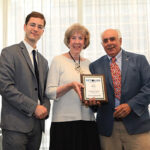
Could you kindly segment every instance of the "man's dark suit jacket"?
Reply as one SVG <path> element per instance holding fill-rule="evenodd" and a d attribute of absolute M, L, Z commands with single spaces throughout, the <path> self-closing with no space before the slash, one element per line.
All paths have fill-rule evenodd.
<path fill-rule="evenodd" d="M 37 105 L 38 99 L 38 94 L 36 77 L 35 75 L 33 66 L 27 50 L 23 42 L 19 43 L 9 47 L 4 48 L 2 51 L 0 59 L 0 93 L 2 96 L 2 103 L 1 124 L 1 128 L 3 129 L 7 129 L 13 131 L 23 132 L 24 133 L 29 132 L 33 129 L 34 123 L 34 112 Z M 40 88 L 41 100 L 41 104 L 45 106 L 49 112 L 50 107 L 50 103 L 48 99 L 45 95 L 45 90 L 47 77 L 48 67 L 48 63 L 46 59 L 39 53 L 37 55 L 38 63 Z M 44 120 L 41 120 L 42 128 L 43 131 L 44 129 Z"/>
<path fill-rule="evenodd" d="M 120 104 L 126 103 L 130 106 L 132 110 L 130 114 L 122 120 L 129 134 L 135 134 L 142 133 L 146 132 L 150 130 L 150 118 L 148 110 L 148 104 L 150 104 L 150 67 L 145 57 L 145 56 L 127 52 L 123 50 L 122 51 L 122 67 L 121 71 L 122 81 L 121 95 L 121 99 Z M 113 116 L 115 105 L 115 101 L 114 92 L 111 74 L 110 69 L 110 61 L 107 55 L 105 55 L 94 62 L 90 64 L 90 70 L 92 74 L 104 74 L 106 79 L 106 83 L 108 99 L 108 103 L 106 104 L 102 104 L 99 108 L 98 106 L 97 115 L 97 121 L 99 132 L 102 135 L 107 136 L 111 136 L 112 132 L 114 119 Z"/>

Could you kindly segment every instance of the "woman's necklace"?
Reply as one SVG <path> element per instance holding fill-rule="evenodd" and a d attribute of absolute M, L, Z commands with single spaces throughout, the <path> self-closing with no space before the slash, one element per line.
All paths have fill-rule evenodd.
<path fill-rule="evenodd" d="M 80 54 L 79 57 L 79 62 L 76 62 L 72 55 L 71 54 L 69 50 L 69 54 L 72 59 L 75 63 L 75 70 L 81 74 L 82 72 L 80 65 Z"/>

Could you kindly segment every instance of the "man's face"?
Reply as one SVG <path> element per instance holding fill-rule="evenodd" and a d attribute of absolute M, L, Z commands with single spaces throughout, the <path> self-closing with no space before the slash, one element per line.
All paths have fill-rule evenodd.
<path fill-rule="evenodd" d="M 104 48 L 106 52 L 110 57 L 114 57 L 119 53 L 121 49 L 122 39 L 120 38 L 118 38 L 118 34 L 116 30 L 110 29 L 106 30 L 102 35 L 102 45 Z"/>
<path fill-rule="evenodd" d="M 28 22 L 26 26 L 26 23 L 24 26 L 25 36 L 25 40 L 30 43 L 31 41 L 31 43 L 35 43 L 39 40 L 42 35 L 44 31 L 44 21 L 43 19 L 31 17 Z"/>

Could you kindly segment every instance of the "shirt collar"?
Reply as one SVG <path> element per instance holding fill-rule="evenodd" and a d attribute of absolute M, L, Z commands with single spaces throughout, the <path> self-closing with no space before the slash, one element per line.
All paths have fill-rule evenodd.
<path fill-rule="evenodd" d="M 122 48 L 119 53 L 115 56 L 117 61 L 118 60 L 121 58 L 122 54 Z M 112 57 L 109 56 L 109 55 L 107 55 L 109 59 L 110 61 Z"/>
<path fill-rule="evenodd" d="M 35 49 L 27 42 L 25 40 L 23 41 L 26 47 L 29 54 L 31 54 L 33 49 L 37 52 L 38 51 L 37 48 Z"/>

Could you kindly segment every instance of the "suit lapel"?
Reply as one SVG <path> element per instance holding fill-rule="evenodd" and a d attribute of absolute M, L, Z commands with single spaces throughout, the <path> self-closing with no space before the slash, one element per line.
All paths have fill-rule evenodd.
<path fill-rule="evenodd" d="M 127 73 L 127 70 L 129 62 L 129 57 L 125 51 L 123 49 L 122 54 L 122 67 L 121 71 L 122 79 L 122 87 L 124 83 L 125 82 L 125 78 Z"/>
<path fill-rule="evenodd" d="M 38 52 L 37 55 L 38 63 L 39 77 L 39 83 L 40 87 L 39 85 L 40 90 L 38 91 L 40 91 L 40 95 L 42 95 L 41 91 L 42 93 L 42 89 L 44 89 L 44 84 L 43 77 L 44 79 L 43 74 L 44 70 L 42 69 L 44 69 L 42 65 L 42 60 L 40 59 L 42 59 L 40 55 L 39 54 Z M 40 97 L 42 98 L 42 96 Z M 41 100 L 42 100 L 43 99 L 41 99 Z"/>
<path fill-rule="evenodd" d="M 39 80 L 41 87 L 42 85 L 43 81 L 42 83 L 43 76 L 43 72 L 42 61 L 40 56 L 38 52 L 37 54 L 38 64 L 39 76 Z"/>
<path fill-rule="evenodd" d="M 105 72 L 106 81 L 109 81 L 107 83 L 109 84 L 111 91 L 115 92 L 114 91 L 114 90 L 112 78 L 110 68 L 110 60 L 109 60 L 107 55 L 104 62 L 105 62 L 104 68 L 105 67 L 106 67 Z M 112 103 L 112 107 L 113 109 L 115 105 L 115 101 L 110 99 L 109 98 L 109 103 Z"/>
<path fill-rule="evenodd" d="M 107 56 L 106 55 L 105 61 L 105 65 L 104 63 L 106 70 L 105 76 L 106 74 L 106 81 L 108 79 L 109 82 L 112 88 L 113 88 L 113 83 L 110 69 L 110 62 Z"/>
<path fill-rule="evenodd" d="M 34 68 L 33 67 L 30 57 L 26 48 L 23 42 L 22 42 L 19 44 L 21 48 L 21 51 L 23 55 L 24 56 L 27 63 L 30 69 L 34 76 L 35 76 Z"/>

